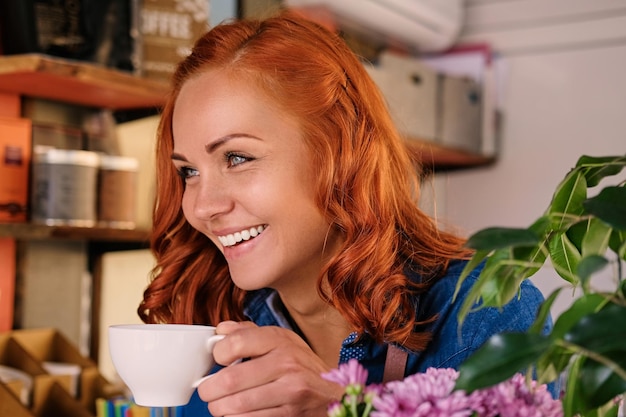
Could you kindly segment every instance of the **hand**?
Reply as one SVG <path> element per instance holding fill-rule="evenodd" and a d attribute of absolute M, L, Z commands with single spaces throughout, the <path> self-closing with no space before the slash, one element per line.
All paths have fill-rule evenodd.
<path fill-rule="evenodd" d="M 327 406 L 331 401 L 340 399 L 344 389 L 339 385 L 323 379 L 320 374 L 330 371 L 327 366 L 295 332 L 286 329 L 271 326 L 259 327 L 252 323 L 223 322 L 218 325 L 217 332 L 227 336 L 216 344 L 213 353 L 217 362 L 221 364 L 230 364 L 241 358 L 251 359 L 225 368 L 197 387 L 200 398 L 209 403 L 209 410 L 213 416 L 283 417 L 323 417 L 327 415 Z"/>

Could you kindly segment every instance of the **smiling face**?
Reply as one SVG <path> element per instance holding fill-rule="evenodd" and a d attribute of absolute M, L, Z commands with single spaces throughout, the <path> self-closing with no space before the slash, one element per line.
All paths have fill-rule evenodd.
<path fill-rule="evenodd" d="M 227 260 L 232 280 L 242 289 L 251 290 L 269 287 L 284 293 L 308 290 L 315 284 L 323 264 L 336 251 L 340 239 L 330 226 L 315 203 L 314 175 L 309 154 L 296 120 L 271 102 L 260 90 L 251 84 L 228 76 L 224 71 L 208 71 L 188 81 L 180 91 L 173 115 L 174 152 L 172 156 L 173 163 L 185 182 L 182 206 L 185 217 L 192 226 L 212 240 Z"/>

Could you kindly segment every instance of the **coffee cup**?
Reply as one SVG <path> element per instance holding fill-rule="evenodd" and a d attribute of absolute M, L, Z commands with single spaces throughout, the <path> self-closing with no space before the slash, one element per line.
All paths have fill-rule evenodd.
<path fill-rule="evenodd" d="M 119 376 L 132 393 L 134 402 L 139 405 L 153 407 L 171 407 L 188 404 L 199 379 L 200 381 L 216 363 L 212 354 L 214 344 L 225 336 L 215 334 L 215 327 L 200 325 L 170 324 L 124 324 L 109 326 L 109 345 L 112 362 Z"/>

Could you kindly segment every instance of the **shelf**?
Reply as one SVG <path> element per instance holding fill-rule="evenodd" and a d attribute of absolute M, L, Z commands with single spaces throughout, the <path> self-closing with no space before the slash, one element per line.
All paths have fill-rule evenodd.
<path fill-rule="evenodd" d="M 413 160 L 420 163 L 425 172 L 435 171 L 435 172 L 456 170 L 489 165 L 496 161 L 496 157 L 481 155 L 464 150 L 456 149 L 448 147 L 429 141 L 411 138 L 406 140 L 406 142 Z"/>
<path fill-rule="evenodd" d="M 150 232 L 146 230 L 136 230 L 116 229 L 96 227 L 83 227 L 53 226 L 39 225 L 27 223 L 0 223 L 0 237 L 11 237 L 16 239 L 31 240 L 57 239 L 80 240 L 86 240 L 108 242 L 125 242 L 148 243 L 150 236 Z"/>
<path fill-rule="evenodd" d="M 80 105 L 113 109 L 117 110 L 154 107 L 158 108 L 164 103 L 169 87 L 162 82 L 142 78 L 117 70 L 107 68 L 94 64 L 37 54 L 20 55 L 0 56 L 0 91 L 22 95 L 61 101 Z M 414 139 L 408 141 L 414 159 L 429 171 L 449 170 L 476 167 L 490 164 L 495 158 L 478 155 L 465 151 L 452 149 L 429 141 Z"/>
<path fill-rule="evenodd" d="M 94 64 L 37 54 L 3 56 L 0 57 L 0 91 L 20 95 L 66 102 L 79 105 L 117 110 L 159 107 L 163 104 L 169 88 L 165 83 L 138 77 L 122 71 L 107 68 Z"/>

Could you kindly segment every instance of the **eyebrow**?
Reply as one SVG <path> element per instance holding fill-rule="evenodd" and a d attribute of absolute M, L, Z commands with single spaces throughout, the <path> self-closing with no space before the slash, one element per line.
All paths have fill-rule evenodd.
<path fill-rule="evenodd" d="M 238 138 L 246 138 L 258 140 L 263 140 L 256 136 L 244 133 L 234 133 L 220 138 L 213 142 L 205 145 L 206 152 L 210 154 L 225 143 L 233 139 Z"/>
<path fill-rule="evenodd" d="M 215 152 L 219 147 L 231 140 L 237 138 L 248 138 L 258 140 L 263 140 L 256 136 L 244 133 L 233 133 L 220 138 L 215 141 L 205 145 L 205 151 L 210 154 Z M 171 159 L 180 161 L 187 162 L 186 156 L 178 153 L 172 153 Z"/>

